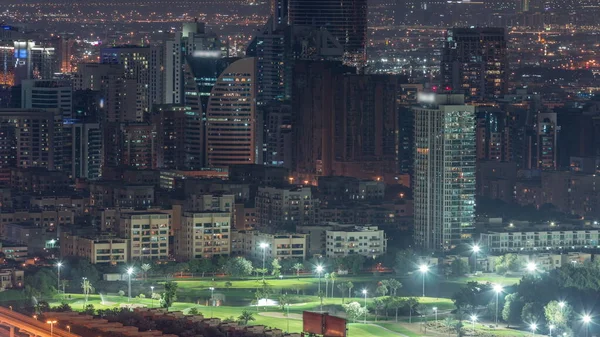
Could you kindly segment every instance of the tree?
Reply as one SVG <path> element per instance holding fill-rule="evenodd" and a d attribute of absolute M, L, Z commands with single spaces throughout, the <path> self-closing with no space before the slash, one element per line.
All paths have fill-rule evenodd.
<path fill-rule="evenodd" d="M 66 269 L 70 275 L 69 279 L 74 280 L 79 280 L 85 278 L 89 280 L 93 283 L 100 280 L 100 274 L 95 265 L 91 264 L 88 260 L 81 258 L 72 258 L 65 264 L 71 267 Z M 63 277 L 67 278 L 67 275 L 60 275 Z"/>
<path fill-rule="evenodd" d="M 84 308 L 83 313 L 87 315 L 94 316 L 95 312 L 95 309 L 93 304 L 87 304 Z"/>
<path fill-rule="evenodd" d="M 458 277 L 463 276 L 469 272 L 469 267 L 467 263 L 467 262 L 460 258 L 456 258 L 451 262 L 450 267 L 452 276 Z"/>
<path fill-rule="evenodd" d="M 345 257 L 344 258 L 345 264 L 352 273 L 357 274 L 358 274 L 363 267 L 363 266 L 365 262 L 365 257 L 361 255 L 349 255 Z"/>
<path fill-rule="evenodd" d="M 409 250 L 402 250 L 397 252 L 395 257 L 394 268 L 393 268 L 397 275 L 405 275 L 409 272 L 414 269 L 415 261 L 415 255 L 412 250 L 408 249 Z"/>
<path fill-rule="evenodd" d="M 339 283 L 337 287 L 340 291 L 342 295 L 342 304 L 344 304 L 344 300 L 347 288 L 347 283 Z"/>
<path fill-rule="evenodd" d="M 271 262 L 272 268 L 271 275 L 277 277 L 279 277 L 281 274 L 281 266 L 278 259 L 273 259 L 272 264 Z"/>
<path fill-rule="evenodd" d="M 253 268 L 251 262 L 246 259 L 242 257 L 233 258 L 228 260 L 224 267 L 224 271 L 228 274 L 234 277 L 245 277 L 251 275 Z"/>
<path fill-rule="evenodd" d="M 231 281 L 226 281 L 224 284 L 225 288 L 229 289 L 229 287 L 230 289 L 233 285 Z"/>
<path fill-rule="evenodd" d="M 176 294 L 178 286 L 177 282 L 169 281 L 164 284 L 164 291 L 161 295 L 160 302 L 160 304 L 162 307 L 167 309 L 172 306 L 173 302 L 177 299 Z"/>
<path fill-rule="evenodd" d="M 351 295 L 351 290 L 353 289 L 354 285 L 351 281 L 350 281 L 346 283 L 346 287 L 348 290 L 348 296 L 349 298 L 353 297 Z"/>
<path fill-rule="evenodd" d="M 521 315 L 524 304 L 521 298 L 518 293 L 513 293 L 505 296 L 505 302 L 504 306 L 502 310 L 502 318 L 507 324 L 509 328 L 511 325 L 515 325 L 520 324 L 521 320 Z"/>
<path fill-rule="evenodd" d="M 299 273 L 302 269 L 303 271 L 304 265 L 301 263 L 295 263 L 292 268 L 296 271 L 296 276 L 299 277 Z"/>
<path fill-rule="evenodd" d="M 544 319 L 544 313 L 543 306 L 538 302 L 528 302 L 523 306 L 521 314 L 521 318 L 522 322 L 527 323 L 538 323 Z"/>
<path fill-rule="evenodd" d="M 125 291 L 123 290 L 119 290 L 118 293 L 119 296 L 121 297 L 125 296 Z"/>
<path fill-rule="evenodd" d="M 550 301 L 544 308 L 544 315 L 548 323 L 554 325 L 558 328 L 562 329 L 567 328 L 570 324 L 570 322 L 573 312 L 572 306 L 564 302 L 562 308 L 558 301 Z"/>
<path fill-rule="evenodd" d="M 366 308 L 363 308 L 358 302 L 354 301 L 347 304 L 344 304 L 343 307 L 346 313 L 347 318 L 352 321 L 356 323 L 356 319 L 364 315 Z"/>
<path fill-rule="evenodd" d="M 389 288 L 391 297 L 392 296 L 397 296 L 397 290 L 401 288 L 403 284 L 395 279 L 388 279 L 387 282 L 386 286 Z"/>
<path fill-rule="evenodd" d="M 41 269 L 34 273 L 31 277 L 25 278 L 25 284 L 26 288 L 29 287 L 28 292 L 27 292 L 30 298 L 35 297 L 37 301 L 40 300 L 40 297 L 48 297 L 53 295 L 57 291 L 56 286 L 57 282 L 57 278 L 56 274 L 52 271 L 48 269 Z"/>
<path fill-rule="evenodd" d="M 386 295 L 388 292 L 388 288 L 383 283 L 376 288 L 376 294 L 380 296 L 386 296 Z"/>
<path fill-rule="evenodd" d="M 395 311 L 395 320 L 397 323 L 398 319 L 398 310 L 406 305 L 406 301 L 398 297 L 390 297 L 386 306 L 390 309 Z"/>
<path fill-rule="evenodd" d="M 247 325 L 249 321 L 254 321 L 255 319 L 252 312 L 251 312 L 247 310 L 243 310 L 239 317 L 238 318 L 240 325 Z"/>
<path fill-rule="evenodd" d="M 199 314 L 199 310 L 197 308 L 194 307 L 190 309 L 189 308 L 188 315 L 197 315 Z"/>
<path fill-rule="evenodd" d="M 337 274 L 335 272 L 331 272 L 329 276 L 330 279 L 332 284 L 331 291 L 331 295 L 332 299 L 334 296 L 334 292 L 335 286 L 334 288 L 335 282 L 335 281 L 337 278 Z"/>
<path fill-rule="evenodd" d="M 144 263 L 146 264 L 142 264 L 141 268 L 144 273 L 144 278 L 147 279 L 147 275 L 149 270 L 152 268 L 150 264 L 148 263 Z"/>
<path fill-rule="evenodd" d="M 375 311 L 375 321 L 379 320 L 378 319 L 379 312 L 385 308 L 385 304 L 381 299 L 377 298 L 376 298 L 372 301 L 371 308 L 372 306 L 374 313 Z"/>
<path fill-rule="evenodd" d="M 94 289 L 89 279 L 83 279 L 81 285 L 82 290 L 85 297 L 85 302 L 87 305 L 88 298 L 90 293 L 94 292 Z"/>
<path fill-rule="evenodd" d="M 190 260 L 188 263 L 189 271 L 194 274 L 201 274 L 202 277 L 204 277 L 206 273 L 214 272 L 215 268 L 215 266 L 211 260 L 209 259 L 193 259 L 195 260 Z"/>
<path fill-rule="evenodd" d="M 289 305 L 290 301 L 289 297 L 286 292 L 285 294 L 280 294 L 278 298 L 278 303 L 282 311 L 286 311 L 285 310 L 286 305 Z"/>

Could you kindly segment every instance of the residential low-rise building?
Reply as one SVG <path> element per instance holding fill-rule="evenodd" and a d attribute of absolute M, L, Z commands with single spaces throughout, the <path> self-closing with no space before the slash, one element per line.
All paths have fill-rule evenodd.
<path fill-rule="evenodd" d="M 285 233 L 269 234 L 256 231 L 247 231 L 247 236 L 245 244 L 245 256 L 249 257 L 255 260 L 261 260 L 264 254 L 266 260 L 293 258 L 304 260 L 307 254 L 307 234 Z"/>
<path fill-rule="evenodd" d="M 216 256 L 229 256 L 231 252 L 231 212 L 207 211 L 201 212 L 185 212 L 182 217 L 181 228 L 177 233 L 175 253 L 178 259 L 187 260 L 204 258 L 209 259 Z"/>
<path fill-rule="evenodd" d="M 24 271 L 15 269 L 0 269 L 0 291 L 9 288 L 22 288 L 24 285 Z"/>
<path fill-rule="evenodd" d="M 62 257 L 75 256 L 86 259 L 93 264 L 114 264 L 127 262 L 129 243 L 128 239 L 121 239 L 108 236 L 88 237 L 73 235 L 67 233 L 62 233 L 60 241 L 61 245 L 60 249 Z"/>
<path fill-rule="evenodd" d="M 18 262 L 23 262 L 27 260 L 28 254 L 28 249 L 27 245 L 8 242 L 0 242 L 0 252 L 4 254 L 4 258 L 14 260 Z"/>
<path fill-rule="evenodd" d="M 480 244 L 490 253 L 521 252 L 528 251 L 572 250 L 595 248 L 600 248 L 600 229 L 592 227 L 583 228 L 581 227 L 569 227 L 554 225 L 549 225 L 544 227 L 516 229 L 518 227 L 509 227 L 509 230 L 496 230 L 490 231 L 480 234 Z"/>
<path fill-rule="evenodd" d="M 384 254 L 387 249 L 387 240 L 384 231 L 375 226 L 356 226 L 352 229 L 326 231 L 326 253 L 327 257 L 338 257 L 358 254 L 368 257 L 376 257 Z"/>
<path fill-rule="evenodd" d="M 120 223 L 120 232 L 123 237 L 129 239 L 128 257 L 127 261 L 140 260 L 166 260 L 169 255 L 169 230 L 171 222 L 171 215 L 158 212 L 145 212 L 143 213 L 133 213 L 121 214 Z"/>

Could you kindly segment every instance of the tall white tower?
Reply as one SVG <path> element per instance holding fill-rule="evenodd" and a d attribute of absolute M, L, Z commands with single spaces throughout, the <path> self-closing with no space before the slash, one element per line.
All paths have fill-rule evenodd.
<path fill-rule="evenodd" d="M 419 105 L 414 107 L 415 152 L 414 175 L 414 208 L 415 224 L 414 239 L 417 246 L 429 251 L 441 251 L 451 249 L 461 242 L 469 241 L 474 220 L 475 194 L 475 162 L 476 158 L 475 129 L 475 106 L 464 105 L 464 96 L 460 94 L 422 94 L 419 98 Z"/>

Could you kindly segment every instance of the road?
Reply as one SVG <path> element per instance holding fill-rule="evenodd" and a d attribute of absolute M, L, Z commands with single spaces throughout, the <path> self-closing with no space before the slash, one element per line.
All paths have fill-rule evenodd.
<path fill-rule="evenodd" d="M 0 324 L 4 329 L 0 330 L 0 334 L 4 336 L 7 332 L 9 337 L 17 336 L 24 333 L 31 336 L 48 337 L 78 337 L 80 336 L 61 329 L 54 325 L 53 333 L 51 335 L 51 326 L 46 323 L 25 315 L 13 311 L 7 308 L 0 307 Z M 19 333 L 14 333 L 14 328 L 19 328 Z"/>

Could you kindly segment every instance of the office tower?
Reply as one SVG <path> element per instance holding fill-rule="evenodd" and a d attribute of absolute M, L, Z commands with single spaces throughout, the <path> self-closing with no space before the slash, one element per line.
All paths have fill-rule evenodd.
<path fill-rule="evenodd" d="M 51 170 L 58 170 L 62 169 L 61 165 L 62 157 L 62 131 L 63 127 L 61 115 L 58 110 L 20 109 L 0 109 L 0 129 L 5 133 L 2 142 L 6 145 L 14 146 L 10 149 L 4 146 L 1 157 L 6 158 L 14 158 L 14 162 L 15 166 L 20 168 L 41 167 Z"/>
<path fill-rule="evenodd" d="M 289 39 L 289 30 L 285 24 L 277 24 L 271 16 L 261 31 L 259 31 L 255 38 L 256 43 L 254 52 L 256 59 L 257 93 L 257 105 L 261 106 L 274 101 L 281 101 L 289 99 L 291 95 L 291 84 L 290 63 L 294 61 L 290 57 L 290 53 L 286 43 Z"/>
<path fill-rule="evenodd" d="M 31 62 L 31 79 L 52 79 L 55 73 L 59 72 L 59 66 L 58 61 L 56 57 L 56 51 L 54 47 L 48 47 L 39 45 L 41 46 L 33 46 L 31 49 L 31 54 L 30 58 Z"/>
<path fill-rule="evenodd" d="M 419 105 L 414 107 L 415 132 L 414 197 L 414 219 L 415 223 L 414 238 L 415 244 L 425 250 L 432 251 L 448 250 L 469 239 L 474 220 L 475 192 L 475 159 L 476 153 L 475 136 L 474 107 L 464 103 L 464 96 L 459 94 L 422 94 Z"/>
<path fill-rule="evenodd" d="M 273 19 L 274 19 L 276 24 L 279 24 L 286 23 L 288 14 L 288 10 L 289 0 L 270 0 L 270 14 Z"/>
<path fill-rule="evenodd" d="M 219 256 L 226 256 L 230 255 L 231 236 L 231 212 L 207 211 L 200 212 L 196 211 L 193 212 L 185 212 L 182 217 L 181 229 L 176 233 L 177 239 L 176 254 L 177 258 L 185 260 L 200 259 L 209 259 Z"/>
<path fill-rule="evenodd" d="M 175 33 L 174 39 L 166 42 L 165 69 L 165 103 L 170 104 L 183 104 L 185 91 L 184 80 L 184 70 L 187 56 L 192 56 L 201 57 L 205 55 L 218 55 L 218 57 L 225 56 L 226 52 L 222 52 L 222 45 L 215 33 L 206 31 L 205 23 L 195 21 L 190 23 L 183 23 L 181 31 Z"/>
<path fill-rule="evenodd" d="M 507 118 L 506 113 L 497 107 L 480 106 L 476 108 L 476 127 L 477 161 L 509 161 L 511 158 L 510 150 L 508 145 L 509 141 L 509 129 L 507 126 Z"/>
<path fill-rule="evenodd" d="M 401 90 L 401 83 L 406 81 L 405 77 L 390 75 L 354 75 L 354 68 L 344 67 L 341 63 L 329 62 L 298 61 L 296 65 L 292 107 L 295 120 L 293 125 L 294 169 L 304 179 L 312 180 L 319 176 L 342 175 L 370 179 L 395 176 L 398 172 L 398 100 Z"/>
<path fill-rule="evenodd" d="M 135 46 L 119 46 L 121 47 L 105 48 L 101 50 L 100 59 L 101 63 L 106 64 L 115 64 L 122 65 L 124 70 L 124 77 L 127 81 L 127 86 L 135 84 L 136 90 L 135 100 L 136 104 L 135 109 L 135 113 L 137 121 L 144 121 L 144 119 L 151 109 L 154 104 L 162 104 L 164 100 L 164 92 L 163 88 L 164 74 L 164 50 L 162 46 L 151 46 L 147 47 Z M 126 100 L 133 101 L 130 96 Z"/>
<path fill-rule="evenodd" d="M 366 64 L 367 22 L 367 0 L 289 0 L 288 11 L 288 23 L 291 25 L 310 26 L 320 28 L 324 28 L 335 37 L 344 48 L 344 62 L 347 64 L 361 66 Z"/>
<path fill-rule="evenodd" d="M 73 118 L 80 121 L 89 122 L 99 122 L 105 114 L 105 102 L 101 91 L 89 90 L 77 90 L 73 91 Z"/>
<path fill-rule="evenodd" d="M 442 85 L 448 90 L 459 91 L 463 92 L 467 102 L 479 102 L 496 99 L 506 94 L 508 89 L 508 77 L 507 36 L 504 28 L 453 28 L 446 31 L 446 39 L 442 53 L 441 70 Z"/>
<path fill-rule="evenodd" d="M 73 118 L 73 114 L 72 110 L 73 100 L 72 85 L 70 81 L 66 80 L 23 80 L 21 87 L 22 92 L 21 97 L 21 107 L 28 109 L 58 109 L 62 115 L 63 119 L 69 119 Z"/>
<path fill-rule="evenodd" d="M 73 65 L 72 61 L 73 57 L 73 49 L 75 40 L 67 37 L 58 38 L 57 45 L 58 43 L 57 52 L 57 58 L 59 62 L 59 71 L 62 73 L 71 73 L 73 70 Z"/>
<path fill-rule="evenodd" d="M 401 94 L 399 98 L 398 117 L 399 144 L 398 147 L 398 173 L 408 178 L 406 182 L 410 185 L 410 180 L 413 176 L 414 152 L 414 113 L 412 109 L 412 106 L 417 103 L 418 94 L 423 91 L 423 84 L 401 84 Z"/>
<path fill-rule="evenodd" d="M 71 165 L 70 169 L 70 173 L 73 178 L 81 178 L 91 180 L 95 180 L 101 178 L 101 170 L 103 151 L 102 133 L 100 128 L 100 124 L 96 123 L 83 123 L 75 120 L 70 126 L 70 141 L 68 142 L 71 146 L 70 153 L 72 157 L 70 161 Z"/>
<path fill-rule="evenodd" d="M 161 168 L 176 169 L 201 169 L 204 155 L 203 122 L 200 114 L 186 106 L 170 105 L 155 105 L 152 119 L 152 123 L 156 129 L 157 139 L 157 167 Z"/>
<path fill-rule="evenodd" d="M 136 99 L 131 99 L 138 96 L 138 87 L 136 79 L 127 79 L 122 65 L 112 64 L 85 63 L 78 66 L 78 70 L 75 76 L 74 85 L 74 90 L 88 90 L 99 91 L 101 95 L 99 106 L 102 112 L 99 119 L 103 122 L 111 123 L 124 122 L 141 122 L 144 114 L 140 114 L 140 110 Z"/>
<path fill-rule="evenodd" d="M 219 77 L 211 92 L 206 115 L 207 122 L 206 127 L 206 134 L 207 164 L 212 167 L 226 166 L 237 164 L 253 164 L 262 162 L 262 122 L 256 112 L 255 58 L 246 58 L 237 61 L 228 66 Z"/>
<path fill-rule="evenodd" d="M 536 168 L 544 170 L 555 170 L 557 167 L 557 139 L 560 128 L 557 123 L 557 113 L 538 113 L 537 117 L 536 130 L 535 149 L 532 149 L 532 152 L 535 151 L 535 161 L 532 161 Z"/>
<path fill-rule="evenodd" d="M 291 169 L 292 161 L 292 124 L 293 120 L 292 115 L 292 109 L 289 104 L 277 103 L 273 103 L 263 107 L 264 117 L 263 138 L 264 142 L 263 159 L 265 165 L 282 166 Z"/>
<path fill-rule="evenodd" d="M 156 140 L 157 136 L 155 126 L 144 123 L 131 123 L 129 124 L 121 124 L 120 143 L 121 164 L 130 167 L 140 169 L 157 169 L 157 145 Z"/>

